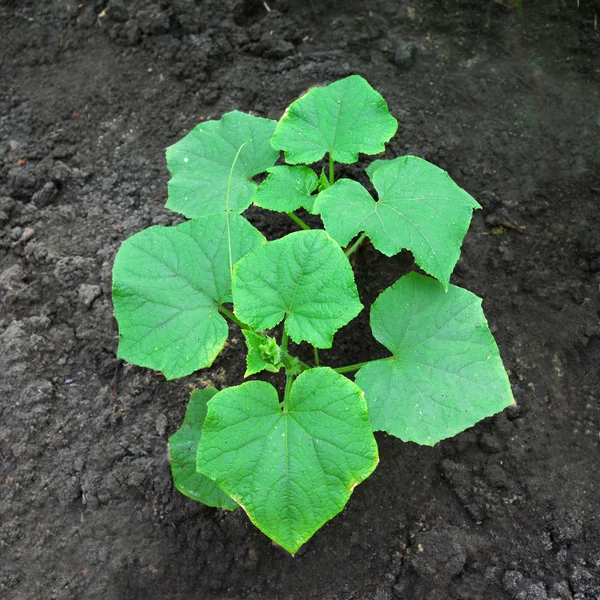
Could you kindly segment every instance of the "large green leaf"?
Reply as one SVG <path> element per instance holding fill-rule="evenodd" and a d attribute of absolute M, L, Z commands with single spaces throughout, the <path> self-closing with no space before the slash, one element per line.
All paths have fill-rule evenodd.
<path fill-rule="evenodd" d="M 355 317 L 362 309 L 350 264 L 339 245 L 322 230 L 294 232 L 278 240 L 270 242 L 248 255 L 235 266 L 233 280 L 233 293 L 235 310 L 238 317 L 257 331 L 273 328 L 285 318 L 286 331 L 297 344 L 304 340 L 319 348 L 330 348 L 336 331 Z"/>
<path fill-rule="evenodd" d="M 209 506 L 223 508 L 229 510 L 235 510 L 238 506 L 216 483 L 196 470 L 197 452 L 207 411 L 207 403 L 218 391 L 214 388 L 207 388 L 194 391 L 191 395 L 183 423 L 179 429 L 169 439 L 169 454 L 172 474 L 175 486 L 183 494 L 198 502 Z"/>
<path fill-rule="evenodd" d="M 373 430 L 383 430 L 404 440 L 430 445 L 463 431 L 484 418 L 494 414 L 514 403 L 510 385 L 495 342 L 481 308 L 481 299 L 468 291 L 451 285 L 446 293 L 440 282 L 412 272 L 383 292 L 371 308 L 371 328 L 376 339 L 392 352 L 392 357 L 367 364 L 356 374 L 356 382 L 365 393 Z"/>
<path fill-rule="evenodd" d="M 315 203 L 315 211 L 320 213 L 327 230 L 334 239 L 344 246 L 358 233 L 365 231 L 375 247 L 389 257 L 405 248 L 411 251 L 420 267 L 443 283 L 447 289 L 451 273 L 459 257 L 462 242 L 470 223 L 473 209 L 481 207 L 468 193 L 455 184 L 446 172 L 425 160 L 412 156 L 405 156 L 389 161 L 374 161 L 367 171 L 379 196 L 379 202 L 375 201 L 364 187 L 358 183 L 347 179 L 338 180 L 334 185 L 320 193 Z"/>
<path fill-rule="evenodd" d="M 254 201 L 256 205 L 270 210 L 284 212 L 292 212 L 303 207 L 311 213 L 315 197 L 311 195 L 318 187 L 319 181 L 315 172 L 307 167 L 276 166 L 268 169 L 269 175 L 258 188 Z"/>
<path fill-rule="evenodd" d="M 225 113 L 219 121 L 208 121 L 201 123 L 177 143 L 169 147 L 166 152 L 167 165 L 172 177 L 168 185 L 169 198 L 165 208 L 192 218 L 222 213 L 228 210 L 241 214 L 251 203 L 257 187 L 252 178 L 273 165 L 280 154 L 271 147 L 270 140 L 276 125 L 275 121 L 257 117 L 237 111 Z"/>
<path fill-rule="evenodd" d="M 303 373 L 294 381 L 286 407 L 281 407 L 276 389 L 266 382 L 254 381 L 221 391 L 211 400 L 198 453 L 197 469 L 214 480 L 242 506 L 256 526 L 290 553 L 295 553 L 323 524 L 341 511 L 355 486 L 371 474 L 378 461 L 377 446 L 371 431 L 366 405 L 360 389 L 352 382 L 328 368 L 315 368 Z"/>
<path fill-rule="evenodd" d="M 116 256 L 113 271 L 113 303 L 120 334 L 118 356 L 129 362 L 161 371 L 167 379 L 182 377 L 211 364 L 223 347 L 228 335 L 227 323 L 218 311 L 218 305 L 231 301 L 231 267 L 244 255 L 265 242 L 264 237 L 240 215 L 226 213 L 187 222 L 174 227 L 155 226 L 141 232 L 124 241 Z"/>
<path fill-rule="evenodd" d="M 271 141 L 274 148 L 284 150 L 286 162 L 290 164 L 304 163 L 309 164 L 320 160 L 326 153 L 330 153 L 334 161 L 347 164 L 357 162 L 359 153 L 374 155 L 384 151 L 384 145 L 397 131 L 397 120 L 389 114 L 386 102 L 361 76 L 354 75 L 325 86 L 313 88 L 300 98 L 291 104 L 279 122 Z"/>

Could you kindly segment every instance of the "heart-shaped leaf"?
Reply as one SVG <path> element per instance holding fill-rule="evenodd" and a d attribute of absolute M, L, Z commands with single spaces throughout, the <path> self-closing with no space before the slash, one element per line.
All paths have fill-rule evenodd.
<path fill-rule="evenodd" d="M 235 510 L 238 506 L 215 482 L 196 471 L 197 453 L 198 445 L 202 436 L 202 431 L 207 412 L 207 403 L 218 391 L 214 388 L 207 388 L 195 391 L 191 395 L 182 426 L 169 439 L 169 454 L 172 474 L 175 486 L 183 494 L 207 506 L 218 507 L 228 510 Z"/>
<path fill-rule="evenodd" d="M 231 301 L 231 268 L 241 257 L 265 242 L 264 236 L 241 216 L 228 213 L 187 222 L 174 227 L 154 226 L 135 235 L 123 242 L 116 256 L 113 271 L 113 303 L 120 334 L 118 356 L 129 362 L 161 371 L 167 379 L 182 377 L 202 368 L 210 366 L 223 347 L 228 335 L 228 325 L 218 311 L 218 305 Z"/>
<path fill-rule="evenodd" d="M 330 348 L 336 331 L 355 317 L 362 308 L 358 295 L 351 266 L 339 245 L 322 230 L 312 230 L 293 233 L 271 242 L 251 253 L 235 266 L 233 280 L 233 293 L 235 310 L 238 317 L 257 331 L 271 329 L 285 318 L 285 329 L 296 343 L 306 341 L 318 348 Z"/>
<path fill-rule="evenodd" d="M 440 282 L 411 272 L 381 294 L 371 308 L 371 328 L 376 339 L 392 352 L 393 357 L 368 363 L 357 372 L 356 381 L 365 394 L 373 430 L 383 430 L 403 440 L 431 446 L 460 432 L 514 403 L 510 385 L 495 342 L 481 308 L 481 299 L 464 289 L 451 285 L 446 293 Z"/>
<path fill-rule="evenodd" d="M 172 177 L 168 185 L 169 198 L 165 208 L 192 218 L 222 213 L 228 209 L 239 214 L 251 205 L 257 186 L 251 178 L 272 166 L 280 155 L 269 143 L 276 125 L 275 121 L 257 117 L 237 111 L 225 113 L 220 120 L 202 122 L 177 143 L 169 147 L 166 152 L 167 165 Z"/>
<path fill-rule="evenodd" d="M 313 88 L 300 98 L 291 104 L 279 122 L 271 141 L 274 148 L 284 150 L 286 162 L 290 164 L 306 163 L 311 164 L 321 159 L 328 152 L 335 162 L 350 164 L 357 161 L 359 152 L 371 155 L 385 151 L 384 145 L 397 131 L 397 120 L 389 114 L 387 105 L 383 97 L 370 86 L 364 78 L 354 75 L 325 86 Z"/>
<path fill-rule="evenodd" d="M 446 172 L 425 160 L 412 156 L 405 156 L 389 161 L 374 161 L 367 170 L 379 197 L 379 202 L 375 201 L 364 187 L 357 182 L 345 179 L 338 180 L 334 185 L 320 193 L 315 203 L 314 211 L 320 213 L 327 230 L 334 239 L 344 246 L 357 234 L 363 231 L 367 233 L 375 248 L 390 257 L 405 248 L 412 252 L 418 265 L 425 271 L 439 280 L 447 288 L 451 274 L 459 258 L 461 245 L 471 220 L 473 209 L 481 207 L 468 193 L 455 184 Z"/>
<path fill-rule="evenodd" d="M 311 213 L 315 197 L 311 195 L 318 187 L 319 181 L 315 172 L 307 167 L 276 166 L 268 169 L 269 175 L 262 184 L 258 187 L 254 201 L 256 205 L 269 210 L 284 212 L 292 212 L 303 207 Z"/>
<path fill-rule="evenodd" d="M 359 388 L 348 379 L 328 368 L 318 368 L 303 372 L 293 383 L 288 399 L 281 408 L 275 388 L 266 382 L 253 381 L 219 392 L 210 402 L 198 454 L 197 469 L 214 480 L 242 506 L 256 526 L 290 553 L 294 553 L 327 521 L 340 512 L 348 500 L 354 487 L 370 475 L 378 463 L 377 446 L 370 427 L 365 401 Z"/>

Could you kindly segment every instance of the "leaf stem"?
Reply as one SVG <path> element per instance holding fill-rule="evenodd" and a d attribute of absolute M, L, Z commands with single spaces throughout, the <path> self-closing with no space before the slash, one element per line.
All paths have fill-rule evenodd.
<path fill-rule="evenodd" d="M 368 364 L 375 361 L 366 361 L 366 362 L 354 364 L 355 365 L 350 365 L 332 369 L 335 371 L 340 374 L 359 370 L 359 369 Z"/>
<path fill-rule="evenodd" d="M 227 317 L 236 324 L 242 329 L 253 330 L 249 326 L 244 323 L 237 318 L 234 313 L 233 313 L 220 304 L 218 308 L 221 313 Z"/>
<path fill-rule="evenodd" d="M 292 212 L 286 212 L 287 216 L 295 222 L 301 229 L 305 230 L 309 230 L 311 229 L 305 222 Z"/>
<path fill-rule="evenodd" d="M 286 371 L 286 383 L 284 395 L 283 406 L 283 411 L 286 415 L 288 411 L 288 403 L 290 394 L 294 379 L 293 375 Z"/>
<path fill-rule="evenodd" d="M 286 356 L 288 349 L 288 336 L 287 332 L 285 328 L 285 322 L 283 326 L 283 331 L 281 345 L 281 350 L 282 356 Z"/>
<path fill-rule="evenodd" d="M 334 166 L 334 161 L 331 152 L 329 154 L 329 183 L 331 187 L 334 183 L 335 181 Z"/>
<path fill-rule="evenodd" d="M 347 258 L 348 257 L 354 253 L 358 248 L 364 240 L 368 234 L 364 231 L 359 237 L 354 244 L 345 250 L 345 254 Z"/>
<path fill-rule="evenodd" d="M 314 355 L 314 359 L 315 367 L 319 367 L 320 365 L 318 349 L 319 348 L 313 347 Z"/>

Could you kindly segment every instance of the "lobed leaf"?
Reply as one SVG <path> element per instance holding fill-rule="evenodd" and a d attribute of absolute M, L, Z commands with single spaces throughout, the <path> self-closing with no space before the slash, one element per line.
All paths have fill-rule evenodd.
<path fill-rule="evenodd" d="M 118 356 L 131 363 L 161 371 L 167 379 L 182 377 L 211 364 L 223 347 L 228 335 L 228 325 L 218 311 L 218 305 L 231 301 L 231 266 L 243 256 L 265 242 L 264 236 L 241 216 L 227 213 L 187 222 L 174 227 L 154 226 L 135 235 L 123 242 L 116 256 L 113 271 L 113 299 L 115 315 L 119 326 Z"/>
<path fill-rule="evenodd" d="M 384 151 L 386 142 L 394 135 L 397 129 L 397 120 L 389 114 L 387 105 L 383 97 L 370 86 L 365 79 L 357 75 L 353 75 L 326 86 L 313 88 L 300 98 L 292 103 L 277 125 L 271 143 L 276 150 L 285 150 L 285 161 L 290 164 L 306 163 L 311 164 L 321 159 L 328 152 L 334 161 L 347 164 L 357 162 L 359 153 L 374 155 Z"/>
<path fill-rule="evenodd" d="M 169 439 L 169 455 L 173 480 L 176 488 L 183 494 L 207 506 L 218 507 L 228 510 L 235 510 L 238 506 L 215 482 L 196 470 L 197 452 L 207 411 L 207 403 L 218 391 L 214 388 L 208 388 L 192 392 L 182 425 Z"/>
<path fill-rule="evenodd" d="M 258 185 L 251 178 L 274 165 L 280 154 L 270 146 L 270 140 L 276 125 L 275 121 L 257 117 L 237 111 L 233 111 L 223 115 L 220 120 L 200 123 L 190 133 L 166 150 L 167 165 L 172 177 L 168 184 L 169 197 L 165 207 L 189 218 L 194 218 L 231 211 L 241 214 L 252 202 Z"/>
<path fill-rule="evenodd" d="M 313 170 L 307 167 L 274 166 L 268 169 L 269 176 L 258 187 L 254 201 L 256 205 L 266 209 L 283 212 L 292 212 L 302 207 L 311 212 L 313 207 L 315 197 L 311 195 L 317 188 L 319 184 L 319 179 Z"/>
<path fill-rule="evenodd" d="M 426 445 L 433 445 L 468 428 L 514 403 L 510 385 L 495 342 L 481 308 L 481 299 L 466 290 L 450 285 L 447 293 L 438 281 L 411 272 L 381 294 L 371 308 L 371 328 L 376 339 L 392 352 L 393 357 L 368 363 L 357 372 L 356 382 L 365 394 L 373 430 L 384 430 L 400 439 Z"/>
<path fill-rule="evenodd" d="M 198 454 L 198 469 L 214 480 L 241 505 L 256 526 L 290 553 L 294 553 L 326 522 L 342 510 L 355 487 L 372 473 L 378 462 L 377 446 L 370 428 L 366 405 L 360 389 L 351 381 L 328 368 L 317 368 L 303 372 L 293 383 L 287 407 L 282 409 L 275 388 L 266 382 L 253 381 L 219 392 L 210 402 Z"/>
<path fill-rule="evenodd" d="M 297 344 L 304 340 L 319 348 L 330 348 L 336 331 L 355 317 L 362 309 L 350 264 L 339 245 L 322 230 L 296 232 L 271 242 L 251 253 L 235 266 L 233 278 L 233 293 L 235 310 L 238 317 L 257 331 L 271 329 L 284 319 L 286 331 Z"/>
<path fill-rule="evenodd" d="M 473 209 L 481 207 L 468 193 L 455 184 L 446 172 L 425 160 L 412 156 L 405 156 L 389 161 L 376 161 L 366 170 L 379 196 L 379 201 L 375 201 L 364 187 L 357 182 L 345 179 L 338 180 L 334 185 L 320 193 L 315 203 L 314 211 L 320 213 L 327 230 L 334 239 L 344 247 L 358 233 L 365 231 L 376 249 L 391 257 L 405 248 L 412 252 L 418 265 L 425 271 L 442 282 L 447 290 L 450 276 L 459 257 L 461 245 L 470 223 Z"/>

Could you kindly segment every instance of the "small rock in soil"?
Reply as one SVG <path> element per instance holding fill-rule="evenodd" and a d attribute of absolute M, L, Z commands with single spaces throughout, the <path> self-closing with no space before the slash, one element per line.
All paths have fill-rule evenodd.
<path fill-rule="evenodd" d="M 523 587 L 524 577 L 520 572 L 512 570 L 514 571 L 506 571 L 503 577 L 502 582 L 504 590 L 509 593 L 515 594 Z"/>
<path fill-rule="evenodd" d="M 520 417 L 520 408 L 518 404 L 513 404 L 506 408 L 505 410 L 508 420 L 512 421 Z"/>
<path fill-rule="evenodd" d="M 23 228 L 18 226 L 11 228 L 10 236 L 13 241 L 16 242 L 19 240 L 23 232 Z"/>
<path fill-rule="evenodd" d="M 545 587 L 542 583 L 535 583 L 533 584 L 528 584 L 525 589 L 521 592 L 517 594 L 516 599 L 519 600 L 549 600 L 546 592 Z"/>
<path fill-rule="evenodd" d="M 68 20 L 76 16 L 78 12 L 77 4 L 69 0 L 55 0 L 53 4 L 53 8 L 52 12 L 58 19 L 63 20 Z"/>
<path fill-rule="evenodd" d="M 155 421 L 155 426 L 158 434 L 162 437 L 165 435 L 168 423 L 167 417 L 163 414 L 158 415 L 158 416 Z"/>
<path fill-rule="evenodd" d="M 414 43 L 409 41 L 400 41 L 396 46 L 392 58 L 392 62 L 402 70 L 408 70 L 413 66 L 414 62 L 416 49 Z"/>
<path fill-rule="evenodd" d="M 44 186 L 33 195 L 32 200 L 39 208 L 49 205 L 53 201 L 56 196 L 58 192 L 55 184 L 51 181 L 44 183 Z"/>
<path fill-rule="evenodd" d="M 149 35 L 160 35 L 168 32 L 170 23 L 169 22 L 169 16 L 156 5 L 151 5 L 150 7 L 139 12 L 139 21 L 142 32 Z"/>
<path fill-rule="evenodd" d="M 84 6 L 77 18 L 77 26 L 80 28 L 89 28 L 93 27 L 96 22 L 97 18 L 96 12 L 93 5 Z"/>
<path fill-rule="evenodd" d="M 82 284 L 78 290 L 78 298 L 79 302 L 89 309 L 94 301 L 96 299 L 101 296 L 102 292 L 100 285 Z"/>
<path fill-rule="evenodd" d="M 4 226 L 9 222 L 11 214 L 15 206 L 15 202 L 12 198 L 4 196 L 5 197 L 0 197 L 0 227 Z"/>
<path fill-rule="evenodd" d="M 29 200 L 34 193 L 38 184 L 33 169 L 22 166 L 18 166 L 11 169 L 8 174 L 8 187 L 9 195 L 14 198 L 17 199 Z"/>
<path fill-rule="evenodd" d="M 511 481 L 510 479 L 500 464 L 493 463 L 486 466 L 483 472 L 485 478 L 489 484 L 495 487 L 505 489 L 510 489 L 511 485 Z"/>
<path fill-rule="evenodd" d="M 27 228 L 24 228 L 22 233 L 18 241 L 20 243 L 26 244 L 28 242 L 35 236 L 35 230 L 29 227 L 25 227 Z"/>
<path fill-rule="evenodd" d="M 457 527 L 443 526 L 438 529 L 421 533 L 416 536 L 412 549 L 410 563 L 415 571 L 423 580 L 432 580 L 438 585 L 444 586 L 450 584 L 452 578 L 462 571 L 466 561 L 470 544 L 464 531 Z"/>
<path fill-rule="evenodd" d="M 557 583 L 551 586 L 549 594 L 549 597 L 561 600 L 573 600 L 567 583 L 563 581 L 564 582 Z"/>
<path fill-rule="evenodd" d="M 61 285 L 67 288 L 74 287 L 77 283 L 86 278 L 88 274 L 96 273 L 96 263 L 94 259 L 77 256 L 73 257 L 62 257 L 57 262 L 53 272 L 54 275 Z"/>
<path fill-rule="evenodd" d="M 127 9 L 123 0 L 111 0 L 105 10 L 100 13 L 101 15 L 104 13 L 104 18 L 109 21 L 116 22 L 124 22 L 128 20 L 129 16 Z"/>
<path fill-rule="evenodd" d="M 508 212 L 504 207 L 499 209 L 485 215 L 484 219 L 485 223 L 488 227 L 496 227 L 512 220 Z"/>
<path fill-rule="evenodd" d="M 483 433 L 479 438 L 479 445 L 481 449 L 490 454 L 501 453 L 504 449 L 504 444 L 493 435 L 489 433 Z"/>
<path fill-rule="evenodd" d="M 600 258 L 600 237 L 598 236 L 596 231 L 592 232 L 587 232 L 580 237 L 578 244 L 579 255 L 584 259 L 589 261 L 592 263 Z"/>

